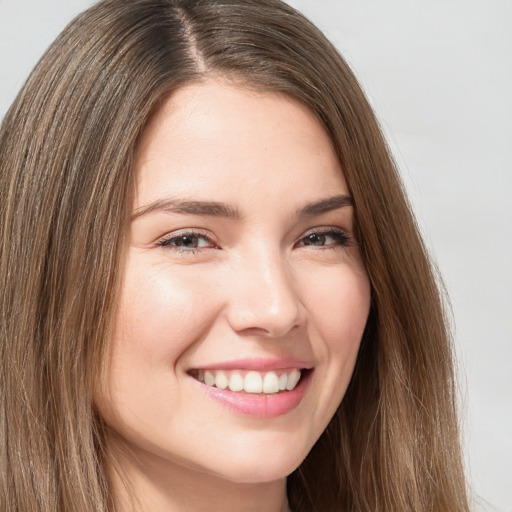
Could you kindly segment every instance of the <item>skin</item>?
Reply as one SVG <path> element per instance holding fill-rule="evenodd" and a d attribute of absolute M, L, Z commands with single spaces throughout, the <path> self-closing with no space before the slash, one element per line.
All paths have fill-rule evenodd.
<path fill-rule="evenodd" d="M 370 306 L 370 286 L 354 235 L 353 207 L 347 206 L 297 218 L 297 211 L 311 203 L 349 192 L 330 140 L 318 120 L 306 107 L 285 95 L 252 91 L 222 80 L 210 79 L 180 88 L 167 99 L 149 121 L 141 140 L 136 159 L 136 183 L 130 237 L 113 338 L 108 388 L 97 397 L 98 407 L 110 428 L 109 441 L 117 469 L 111 469 L 117 498 L 124 510 L 164 511 L 250 510 L 286 511 L 286 477 L 301 463 L 327 425 L 340 404 L 351 377 Z M 313 369 L 303 400 L 291 411 L 268 419 L 242 414 L 212 400 L 189 371 L 233 359 L 296 357 L 309 362 Z M 155 207 L 170 199 L 221 202 L 238 211 L 238 218 L 171 211 Z M 200 247 L 179 247 L 179 235 L 193 231 L 192 242 Z M 321 235 L 330 229 L 344 235 Z"/>

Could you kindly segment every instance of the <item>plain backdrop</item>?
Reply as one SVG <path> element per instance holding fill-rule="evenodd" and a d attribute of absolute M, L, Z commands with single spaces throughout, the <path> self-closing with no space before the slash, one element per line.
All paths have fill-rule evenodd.
<path fill-rule="evenodd" d="M 452 301 L 456 327 L 456 341 L 460 365 L 461 408 L 468 466 L 473 490 L 488 510 L 512 511 L 512 114 L 512 0 L 292 0 L 292 4 L 314 21 L 339 48 L 361 81 L 376 111 L 393 151 L 427 242 L 441 270 Z M 91 4 L 90 0 L 0 0 L 0 119 L 5 112 L 40 55 L 73 16 Z"/>

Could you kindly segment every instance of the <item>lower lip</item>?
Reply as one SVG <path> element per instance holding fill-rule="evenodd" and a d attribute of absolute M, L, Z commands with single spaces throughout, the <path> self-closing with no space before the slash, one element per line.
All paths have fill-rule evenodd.
<path fill-rule="evenodd" d="M 299 405 L 303 398 L 311 380 L 312 371 L 309 371 L 301 380 L 297 386 L 292 390 L 275 394 L 254 394 L 242 392 L 233 392 L 229 390 L 223 390 L 203 384 L 197 381 L 203 391 L 207 393 L 211 398 L 225 407 L 237 413 L 258 418 L 268 418 L 277 417 L 289 413 Z"/>

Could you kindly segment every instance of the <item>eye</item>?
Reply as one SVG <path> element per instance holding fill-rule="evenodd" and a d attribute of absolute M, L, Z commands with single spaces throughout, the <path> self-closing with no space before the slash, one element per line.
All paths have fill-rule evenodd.
<path fill-rule="evenodd" d="M 210 248 L 217 248 L 217 247 L 210 237 L 203 233 L 190 231 L 190 232 L 173 233 L 169 235 L 167 235 L 156 243 L 157 246 L 176 250 L 180 252 L 189 252 L 194 253 L 201 249 Z"/>
<path fill-rule="evenodd" d="M 308 233 L 298 241 L 297 246 L 301 247 L 306 246 L 325 248 L 347 247 L 351 241 L 351 236 L 342 230 L 337 228 L 328 228 L 328 229 L 312 231 Z"/>

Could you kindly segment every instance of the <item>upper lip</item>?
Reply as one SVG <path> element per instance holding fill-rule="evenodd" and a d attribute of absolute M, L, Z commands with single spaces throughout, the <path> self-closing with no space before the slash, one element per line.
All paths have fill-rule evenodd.
<path fill-rule="evenodd" d="M 303 369 L 309 369 L 313 368 L 313 364 L 309 361 L 293 357 L 284 357 L 282 358 L 249 358 L 224 361 L 195 366 L 194 369 L 209 370 L 243 370 L 268 371 L 292 368 Z"/>

